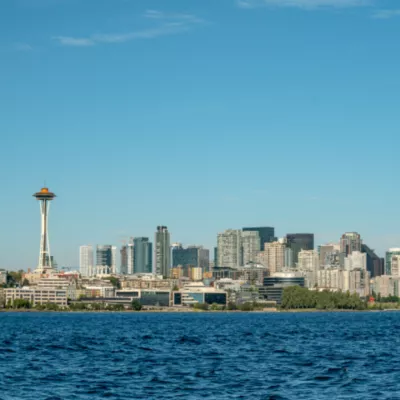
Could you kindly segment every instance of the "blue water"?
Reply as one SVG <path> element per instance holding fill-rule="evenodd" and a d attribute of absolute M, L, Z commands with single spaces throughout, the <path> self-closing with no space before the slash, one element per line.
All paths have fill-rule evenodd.
<path fill-rule="evenodd" d="M 246 313 L 215 314 L 120 313 L 116 314 L 84 313 L 0 313 L 0 399 L 152 399 L 400 399 L 400 312 L 386 313 L 278 313 L 272 314 Z"/>

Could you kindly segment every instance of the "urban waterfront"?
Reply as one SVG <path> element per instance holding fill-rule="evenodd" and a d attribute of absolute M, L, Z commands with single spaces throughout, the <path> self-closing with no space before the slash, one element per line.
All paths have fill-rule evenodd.
<path fill-rule="evenodd" d="M 192 399 L 206 398 L 214 399 L 397 399 L 400 392 L 398 360 L 400 356 L 400 312 L 297 313 L 228 313 L 173 314 L 165 313 L 111 313 L 0 313 L 0 399 L 7 400 L 40 398 L 45 399 L 167 399 L 171 398 Z"/>

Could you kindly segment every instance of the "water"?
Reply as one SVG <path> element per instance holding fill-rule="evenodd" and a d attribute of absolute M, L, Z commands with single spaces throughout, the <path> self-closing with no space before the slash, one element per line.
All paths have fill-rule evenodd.
<path fill-rule="evenodd" d="M 119 313 L 115 314 L 95 313 L 0 313 L 0 400 L 33 399 L 218 399 L 400 399 L 400 313 L 371 313 L 226 313 L 175 314 L 163 313 Z"/>

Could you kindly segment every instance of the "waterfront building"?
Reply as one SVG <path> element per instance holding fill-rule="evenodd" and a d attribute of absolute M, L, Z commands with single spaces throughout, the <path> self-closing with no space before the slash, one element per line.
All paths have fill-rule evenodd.
<path fill-rule="evenodd" d="M 121 285 L 121 289 L 139 288 L 146 289 L 158 289 L 167 288 L 171 289 L 180 282 L 176 279 L 163 279 L 163 277 L 159 275 L 149 274 L 134 274 L 136 275 L 122 277 L 124 278 L 120 280 Z"/>
<path fill-rule="evenodd" d="M 48 217 L 50 205 L 51 201 L 57 196 L 54 193 L 50 192 L 47 187 L 43 187 L 40 192 L 35 193 L 33 196 L 40 202 L 41 222 L 41 237 L 39 253 L 39 260 L 37 268 L 35 272 L 41 274 L 48 274 L 54 272 L 54 268 L 52 264 L 52 259 L 50 253 L 50 249 L 48 227 Z"/>
<path fill-rule="evenodd" d="M 96 248 L 96 275 L 105 275 L 116 274 L 116 247 L 109 245 L 98 245 Z"/>
<path fill-rule="evenodd" d="M 13 304 L 14 300 L 21 299 L 28 300 L 33 306 L 51 303 L 63 307 L 67 307 L 67 290 L 60 289 L 40 288 L 31 288 L 14 288 L 4 289 L 5 297 L 6 304 Z"/>
<path fill-rule="evenodd" d="M 270 276 L 264 278 L 264 286 L 259 288 L 259 293 L 264 296 L 267 300 L 274 301 L 278 304 L 281 304 L 282 300 L 283 292 L 286 287 L 292 286 L 296 286 L 305 287 L 305 279 L 300 273 L 296 272 L 281 272 L 279 273 L 274 273 Z"/>
<path fill-rule="evenodd" d="M 245 231 L 243 232 L 248 231 L 258 232 L 260 240 L 260 244 L 259 251 L 263 251 L 265 243 L 271 243 L 277 240 L 275 236 L 275 228 L 273 227 L 246 227 L 241 230 Z"/>
<path fill-rule="evenodd" d="M 155 235 L 155 271 L 154 271 L 157 275 L 161 275 L 165 278 L 169 276 L 169 270 L 171 266 L 170 255 L 170 234 L 166 226 L 158 226 Z"/>
<path fill-rule="evenodd" d="M 179 246 L 175 246 L 172 251 L 172 257 L 173 261 L 172 263 L 173 267 L 183 266 L 183 268 L 191 266 L 192 267 L 202 268 L 205 272 L 209 267 L 209 250 L 205 249 L 201 246 L 189 246 L 185 249 L 180 243 Z"/>
<path fill-rule="evenodd" d="M 382 297 L 396 296 L 399 297 L 400 293 L 399 286 L 400 288 L 400 276 L 381 275 L 373 279 L 373 289 L 376 294 Z"/>
<path fill-rule="evenodd" d="M 293 253 L 293 262 L 295 266 L 298 262 L 298 255 L 301 250 L 314 250 L 314 234 L 306 233 L 296 233 L 292 234 L 286 234 L 286 240 L 287 246 L 292 249 Z"/>
<path fill-rule="evenodd" d="M 153 251 L 152 244 L 147 237 L 139 237 L 134 239 L 133 243 L 134 251 L 134 257 L 133 266 L 134 264 L 133 272 L 134 274 L 145 273 L 152 273 L 153 268 L 152 261 L 152 257 Z"/>
<path fill-rule="evenodd" d="M 122 290 L 116 290 L 115 294 L 116 298 L 129 298 L 129 305 L 133 300 L 137 300 L 142 306 L 153 307 L 170 307 L 171 291 L 169 290 L 164 290 L 156 289 L 158 290 L 146 289 L 124 289 Z"/>
<path fill-rule="evenodd" d="M 362 244 L 361 236 L 356 232 L 348 232 L 343 234 L 340 240 L 340 252 L 344 254 L 346 256 L 350 255 L 354 251 L 356 251 L 361 252 L 361 248 Z"/>
<path fill-rule="evenodd" d="M 391 248 L 386 252 L 385 259 L 385 275 L 392 275 L 391 267 L 392 261 L 392 257 L 395 255 L 400 255 L 400 248 Z"/>
<path fill-rule="evenodd" d="M 82 277 L 91 277 L 95 275 L 93 257 L 93 246 L 91 245 L 84 245 L 80 247 L 79 257 L 80 261 L 80 273 Z"/>
<path fill-rule="evenodd" d="M 177 291 L 172 292 L 173 306 L 191 306 L 195 304 L 210 304 L 227 305 L 227 293 L 222 290 L 218 290 L 213 287 L 207 287 L 200 283 L 192 283 Z"/>

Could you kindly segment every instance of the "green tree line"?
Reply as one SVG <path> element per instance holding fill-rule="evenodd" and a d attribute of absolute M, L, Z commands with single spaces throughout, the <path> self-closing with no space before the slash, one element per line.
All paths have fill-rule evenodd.
<path fill-rule="evenodd" d="M 339 309 L 348 310 L 361 310 L 366 309 L 366 302 L 361 299 L 357 293 L 351 294 L 349 292 L 313 291 L 297 286 L 293 286 L 284 288 L 281 306 L 282 309 L 308 309 L 331 310 Z"/>

